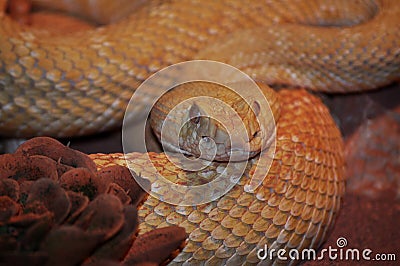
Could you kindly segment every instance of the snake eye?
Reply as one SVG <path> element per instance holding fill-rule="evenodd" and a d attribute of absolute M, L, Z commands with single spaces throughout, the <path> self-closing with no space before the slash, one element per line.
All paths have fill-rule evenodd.
<path fill-rule="evenodd" d="M 211 141 L 210 137 L 206 136 L 202 136 L 202 140 L 206 142 L 207 143 L 209 143 Z"/>
<path fill-rule="evenodd" d="M 261 113 L 260 112 L 261 108 L 259 103 L 258 101 L 254 101 L 252 107 L 256 117 L 257 116 Z"/>
<path fill-rule="evenodd" d="M 189 112 L 190 121 L 194 124 L 199 124 L 200 120 L 201 113 L 199 107 L 195 104 L 194 104 L 190 107 Z"/>
<path fill-rule="evenodd" d="M 200 120 L 200 116 L 197 116 L 193 118 L 192 117 L 191 122 L 195 124 L 199 124 Z"/>

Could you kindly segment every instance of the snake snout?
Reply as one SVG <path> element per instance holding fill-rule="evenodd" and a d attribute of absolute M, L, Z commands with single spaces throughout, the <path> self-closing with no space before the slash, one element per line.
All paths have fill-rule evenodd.
<path fill-rule="evenodd" d="M 232 162 L 245 161 L 255 156 L 272 143 L 274 139 L 275 126 L 274 119 L 278 117 L 279 111 L 279 103 L 274 91 L 262 83 L 250 95 L 248 87 L 240 83 L 236 91 L 221 85 L 208 82 L 189 82 L 178 86 L 164 94 L 153 107 L 150 120 L 157 136 L 162 136 L 163 147 L 167 148 L 173 151 L 210 161 Z"/>

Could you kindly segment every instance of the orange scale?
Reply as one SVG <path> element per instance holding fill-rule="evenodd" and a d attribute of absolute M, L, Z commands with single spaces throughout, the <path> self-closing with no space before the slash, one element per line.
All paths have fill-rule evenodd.
<path fill-rule="evenodd" d="M 289 215 L 289 213 L 287 212 L 283 212 L 279 210 L 278 210 L 273 218 L 273 223 L 276 225 L 285 225 L 288 219 Z"/>
<path fill-rule="evenodd" d="M 315 208 L 313 212 L 312 217 L 311 219 L 314 224 L 320 223 L 325 217 L 326 214 L 325 211 L 326 210 L 320 209 Z"/>
<path fill-rule="evenodd" d="M 315 204 L 316 199 L 316 195 L 317 193 L 310 190 L 307 190 L 306 198 L 305 203 L 310 206 L 314 206 Z"/>
<path fill-rule="evenodd" d="M 304 203 L 306 199 L 306 194 L 308 193 L 304 190 L 300 188 L 300 189 L 297 190 L 296 195 L 294 199 L 295 201 L 300 203 Z"/>
<path fill-rule="evenodd" d="M 294 164 L 295 160 L 295 156 L 293 152 L 291 151 L 283 151 L 281 159 L 283 164 L 289 166 L 295 165 Z"/>
<path fill-rule="evenodd" d="M 322 179 L 319 179 L 316 185 L 316 188 L 320 194 L 327 194 L 328 188 L 330 182 Z"/>
<path fill-rule="evenodd" d="M 305 204 L 300 202 L 294 202 L 291 209 L 290 214 L 294 216 L 295 217 L 296 217 L 300 216 L 304 208 Z"/>
<path fill-rule="evenodd" d="M 294 161 L 293 168 L 297 171 L 304 171 L 305 167 L 305 160 L 304 156 L 296 156 Z"/>
<path fill-rule="evenodd" d="M 296 171 L 294 173 L 293 171 L 292 181 L 291 179 L 290 183 L 295 186 L 300 186 L 302 182 L 304 176 L 304 172 L 300 171 Z"/>
<path fill-rule="evenodd" d="M 293 231 L 296 227 L 298 223 L 300 218 L 298 217 L 293 216 L 289 216 L 287 221 L 286 222 L 284 226 L 284 229 L 288 231 Z"/>
<path fill-rule="evenodd" d="M 312 181 L 312 177 L 310 176 L 305 176 L 302 181 L 301 186 L 300 184 L 301 189 L 306 190 L 308 190 Z"/>
<path fill-rule="evenodd" d="M 287 151 L 293 151 L 295 148 L 295 142 L 294 142 L 289 139 L 285 139 L 280 142 L 280 146 L 282 150 Z"/>
<path fill-rule="evenodd" d="M 276 193 L 282 195 L 280 194 L 285 194 L 289 185 L 287 181 L 279 180 L 276 185 L 274 189 Z"/>
<path fill-rule="evenodd" d="M 268 228 L 266 232 L 265 231 L 265 236 L 270 239 L 276 239 L 280 233 L 282 229 L 281 226 L 278 226 L 274 224 L 271 224 Z"/>
<path fill-rule="evenodd" d="M 282 198 L 282 196 L 274 193 L 272 193 L 268 200 L 268 205 L 271 206 L 275 207 L 278 206 Z"/>
<path fill-rule="evenodd" d="M 307 159 L 305 163 L 305 167 L 304 171 L 305 175 L 309 176 L 314 175 L 316 167 L 316 165 L 313 161 L 309 161 Z"/>
<path fill-rule="evenodd" d="M 328 210 L 328 211 L 333 209 L 336 208 L 336 197 L 330 196 L 327 199 L 325 209 Z"/>
<path fill-rule="evenodd" d="M 270 174 L 279 174 L 281 171 L 281 167 L 282 161 L 278 160 L 273 160 L 270 168 L 268 172 Z"/>
<path fill-rule="evenodd" d="M 320 229 L 319 223 L 318 225 L 311 223 L 309 226 L 308 230 L 307 231 L 304 236 L 305 238 L 310 239 L 316 236 L 318 233 Z"/>
<path fill-rule="evenodd" d="M 284 197 L 281 202 L 280 205 L 281 207 L 282 202 L 285 200 L 289 201 L 291 205 L 291 199 L 293 199 L 295 197 L 296 191 L 298 187 L 296 186 L 290 185 L 287 190 L 284 196 Z"/>
<path fill-rule="evenodd" d="M 259 217 L 254 223 L 252 227 L 253 230 L 259 232 L 265 232 L 272 223 L 273 222 L 269 219 L 266 219 L 262 217 Z"/>
<path fill-rule="evenodd" d="M 262 211 L 261 214 L 262 217 L 266 219 L 272 219 L 274 217 L 278 210 L 278 208 L 270 206 L 265 206 Z"/>
<path fill-rule="evenodd" d="M 306 232 L 308 228 L 310 223 L 309 221 L 301 220 L 300 220 L 296 227 L 294 231 L 296 234 L 301 235 L 303 236 Z"/>
<path fill-rule="evenodd" d="M 318 186 L 320 181 L 322 180 L 323 182 L 324 180 L 317 178 L 313 177 L 315 178 L 311 178 L 310 183 L 309 189 L 314 192 L 318 190 L 319 188 Z"/>
<path fill-rule="evenodd" d="M 311 220 L 313 214 L 314 206 L 306 205 L 305 204 L 303 211 L 300 216 L 302 220 L 307 221 Z"/>
<path fill-rule="evenodd" d="M 326 193 L 327 195 L 332 196 L 336 194 L 337 194 L 337 190 L 338 190 L 337 186 L 337 182 L 335 181 L 329 181 L 327 184 L 327 188 Z"/>
<path fill-rule="evenodd" d="M 315 206 L 320 209 L 322 208 L 326 208 L 327 198 L 327 196 L 323 194 L 316 193 Z"/>

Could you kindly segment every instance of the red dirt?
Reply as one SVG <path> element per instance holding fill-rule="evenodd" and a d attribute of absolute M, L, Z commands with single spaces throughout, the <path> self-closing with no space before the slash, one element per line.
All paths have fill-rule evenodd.
<path fill-rule="evenodd" d="M 309 261 L 302 264 L 307 266 L 318 265 L 399 265 L 400 257 L 400 231 L 397 227 L 400 221 L 400 200 L 396 200 L 395 191 L 389 190 L 383 192 L 378 198 L 372 199 L 371 197 L 349 193 L 345 195 L 342 207 L 334 228 L 328 239 L 321 249 L 330 247 L 338 248 L 336 242 L 338 238 L 343 237 L 347 239 L 347 246 L 341 249 L 346 253 L 346 249 L 356 249 L 360 250 L 360 254 L 365 249 L 371 249 L 372 253 L 369 255 L 372 259 L 377 253 L 395 254 L 397 261 L 382 261 L 370 260 L 372 261 L 363 260 L 360 255 L 360 261 L 352 260 L 330 260 L 327 254 L 322 261 Z"/>

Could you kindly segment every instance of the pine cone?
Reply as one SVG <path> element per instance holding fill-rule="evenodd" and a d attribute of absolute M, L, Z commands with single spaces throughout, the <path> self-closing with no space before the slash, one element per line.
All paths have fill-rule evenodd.
<path fill-rule="evenodd" d="M 173 251 L 179 250 L 186 237 L 184 228 L 174 226 L 157 229 L 137 237 L 138 218 L 137 207 L 146 195 L 145 191 L 138 185 L 132 175 L 128 168 L 121 166 L 107 167 L 97 171 L 94 163 L 87 155 L 63 145 L 52 138 L 38 137 L 23 143 L 14 154 L 0 155 L 0 265 L 151 265 L 158 265 L 166 261 Z"/>

